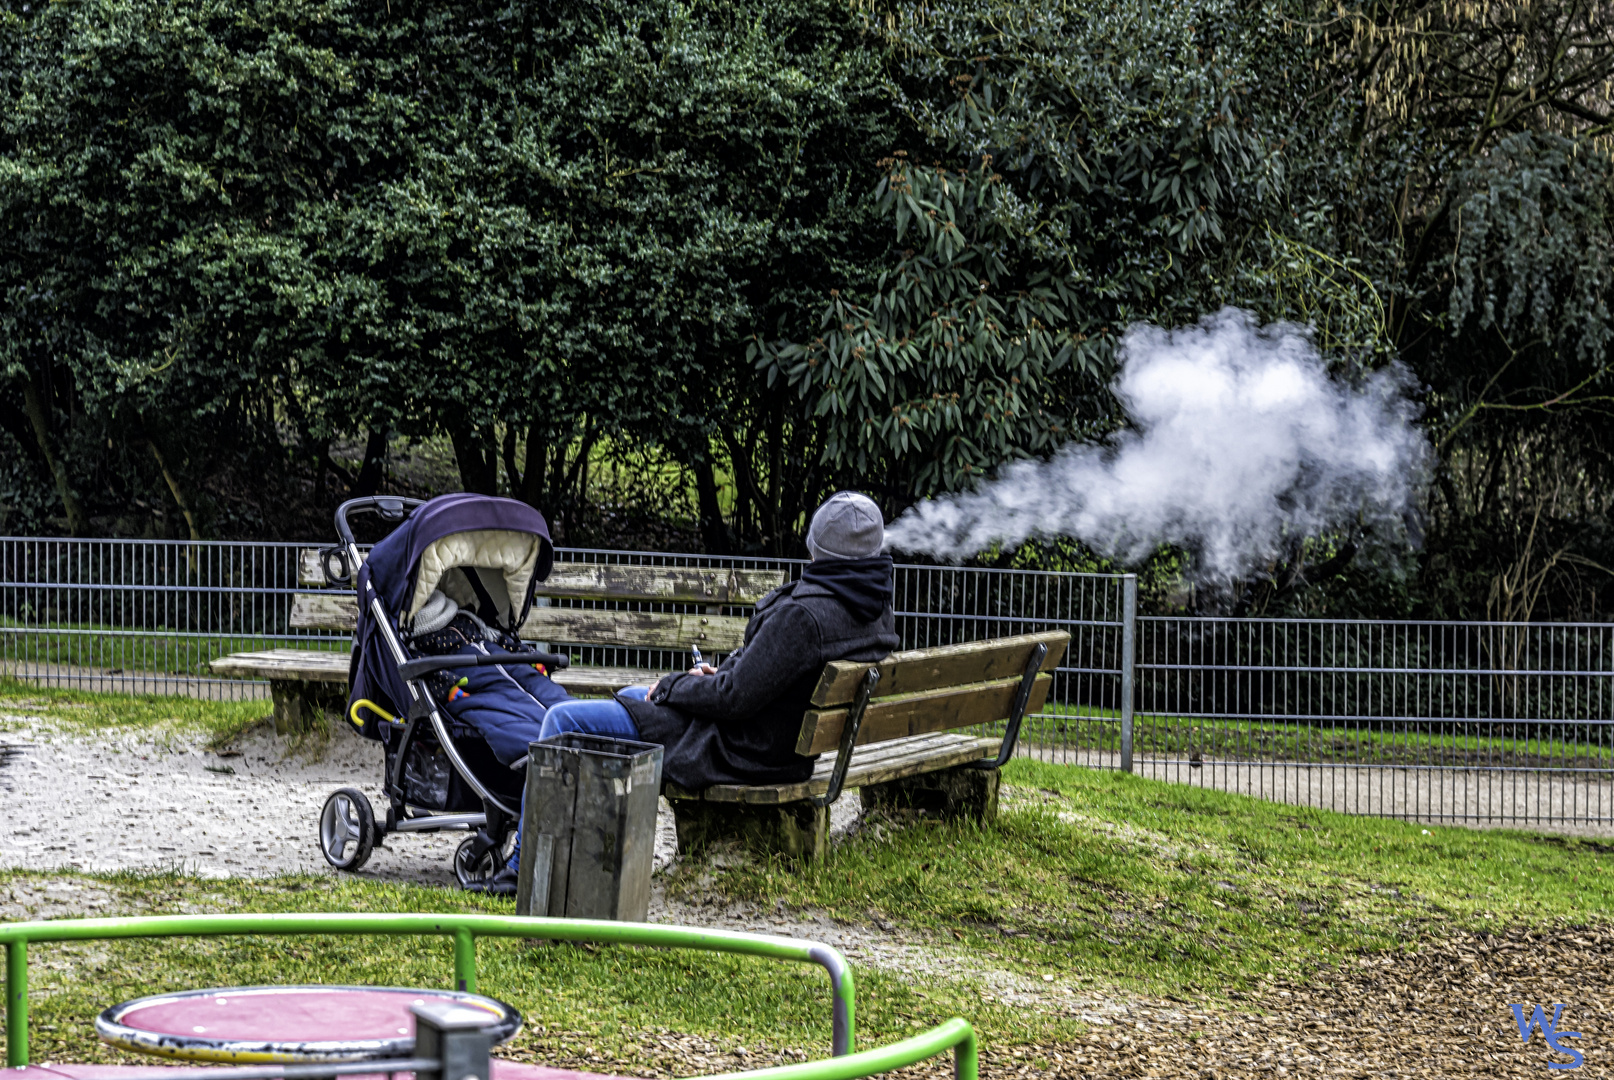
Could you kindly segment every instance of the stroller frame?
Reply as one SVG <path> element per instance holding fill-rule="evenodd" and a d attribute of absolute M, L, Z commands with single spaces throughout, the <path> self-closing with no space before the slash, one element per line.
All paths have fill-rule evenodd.
<path fill-rule="evenodd" d="M 462 886 L 470 886 L 497 871 L 497 857 L 520 815 L 519 801 L 513 808 L 490 789 L 465 760 L 424 677 L 450 668 L 541 663 L 556 671 L 569 666 L 569 656 L 538 651 L 411 658 L 375 588 L 366 581 L 366 594 L 357 599 L 367 607 L 409 693 L 402 735 L 383 780 L 388 805 L 384 818 L 377 819 L 366 795 L 354 787 L 340 789 L 328 798 L 320 816 L 320 847 L 328 862 L 337 869 L 358 871 L 381 840 L 391 833 L 426 833 L 449 829 L 474 830 L 454 855 L 454 871 Z M 409 748 L 429 730 L 444 753 L 452 769 L 483 802 L 483 812 L 441 811 L 409 804 L 405 798 L 404 770 Z M 334 518 L 341 545 L 320 551 L 321 572 L 330 585 L 351 587 L 362 557 L 349 520 L 350 516 L 369 512 L 394 525 L 402 522 L 425 501 L 400 497 L 372 496 L 347 500 L 338 507 Z M 357 841 L 351 857 L 346 852 L 348 841 Z"/>

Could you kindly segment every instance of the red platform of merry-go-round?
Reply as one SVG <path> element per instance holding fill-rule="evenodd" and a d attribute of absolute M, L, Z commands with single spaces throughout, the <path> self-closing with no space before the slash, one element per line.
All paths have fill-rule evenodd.
<path fill-rule="evenodd" d="M 508 1040 L 521 1028 L 521 1015 L 511 1006 L 487 996 L 455 991 L 317 984 L 205 989 L 150 996 L 109 1007 L 94 1022 L 100 1039 L 119 1049 L 194 1062 L 243 1063 L 302 1063 L 407 1058 L 416 1040 L 416 1020 L 411 1007 L 436 1004 L 465 1010 L 484 1021 L 494 1046 Z"/>
<path fill-rule="evenodd" d="M 182 1080 L 195 1067 L 186 1065 L 139 1065 L 45 1064 L 5 1069 L 6 1080 Z M 496 1058 L 491 1061 L 489 1080 L 627 1080 L 605 1074 L 587 1073 L 516 1062 Z M 343 1080 L 402 1080 L 413 1077 L 413 1073 L 377 1073 L 350 1075 Z"/>

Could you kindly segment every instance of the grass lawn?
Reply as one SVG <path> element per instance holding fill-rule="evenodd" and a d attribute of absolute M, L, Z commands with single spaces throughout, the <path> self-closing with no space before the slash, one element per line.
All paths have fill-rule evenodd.
<path fill-rule="evenodd" d="M 68 730 L 147 733 L 160 737 L 202 735 L 209 745 L 221 745 L 270 713 L 270 703 L 264 700 L 210 701 L 170 695 L 131 695 L 71 689 L 42 687 L 0 676 L 0 733 L 8 727 L 5 715 L 39 717 Z"/>
<path fill-rule="evenodd" d="M 1193 754 L 1224 760 L 1339 762 L 1394 765 L 1425 763 L 1524 764 L 1574 764 L 1580 767 L 1614 768 L 1614 731 L 1574 723 L 1533 723 L 1530 735 L 1492 735 L 1477 721 L 1449 721 L 1468 730 L 1434 731 L 1406 730 L 1404 722 L 1355 717 L 1300 723 L 1231 717 L 1188 717 L 1139 712 L 1134 721 L 1134 752 L 1140 756 L 1186 758 Z M 1120 714 L 1095 707 L 1053 705 L 1025 720 L 1023 739 L 1052 746 L 1077 746 L 1116 753 L 1120 746 Z M 1566 729 L 1589 729 L 1593 733 L 1566 739 Z"/>
<path fill-rule="evenodd" d="M 283 648 L 346 652 L 351 648 L 349 639 L 267 637 L 259 635 L 221 636 L 176 631 L 132 631 L 88 624 L 45 627 L 24 626 L 11 619 L 0 619 L 0 659 L 24 663 L 42 663 L 178 675 L 209 676 L 209 662 L 231 653 Z"/>
<path fill-rule="evenodd" d="M 821 868 L 797 875 L 778 867 L 745 865 L 721 872 L 724 892 L 763 903 L 819 908 L 845 920 L 885 920 L 934 939 L 952 939 L 1003 962 L 1094 985 L 1119 979 L 1148 992 L 1179 995 L 1243 989 L 1272 976 L 1290 977 L 1354 954 L 1397 948 L 1445 928 L 1607 921 L 1614 906 L 1614 877 L 1601 844 L 1524 833 L 1433 827 L 1312 810 L 1107 772 L 1019 759 L 1004 770 L 1017 798 L 992 827 L 922 820 L 857 836 Z"/>

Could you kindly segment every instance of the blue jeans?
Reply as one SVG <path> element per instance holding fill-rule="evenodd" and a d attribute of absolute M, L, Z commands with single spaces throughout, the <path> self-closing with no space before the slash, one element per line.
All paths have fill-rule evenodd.
<path fill-rule="evenodd" d="M 570 699 L 550 707 L 544 717 L 539 740 L 546 740 L 561 734 L 573 732 L 634 740 L 640 739 L 639 732 L 626 708 L 614 698 L 600 699 Z M 521 823 L 518 819 L 516 844 L 507 863 L 509 870 L 519 869 Z M 641 701 L 648 696 L 649 687 L 624 688 L 618 695 Z"/>

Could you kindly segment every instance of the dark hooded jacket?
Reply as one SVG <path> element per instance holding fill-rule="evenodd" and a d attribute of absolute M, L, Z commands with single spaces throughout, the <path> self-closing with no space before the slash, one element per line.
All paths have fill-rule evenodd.
<path fill-rule="evenodd" d="M 898 642 L 890 599 L 890 560 L 884 559 L 883 585 L 874 591 L 875 603 L 847 601 L 848 575 L 825 581 L 804 580 L 790 583 L 763 597 L 747 627 L 742 648 L 727 656 L 715 675 L 673 674 L 661 680 L 649 701 L 617 698 L 629 711 L 643 738 L 664 745 L 664 779 L 687 790 L 699 790 L 715 784 L 798 782 L 811 776 L 815 759 L 795 753 L 802 718 L 825 664 L 835 660 L 876 661 L 888 655 Z M 872 615 L 862 619 L 849 608 Z"/>

